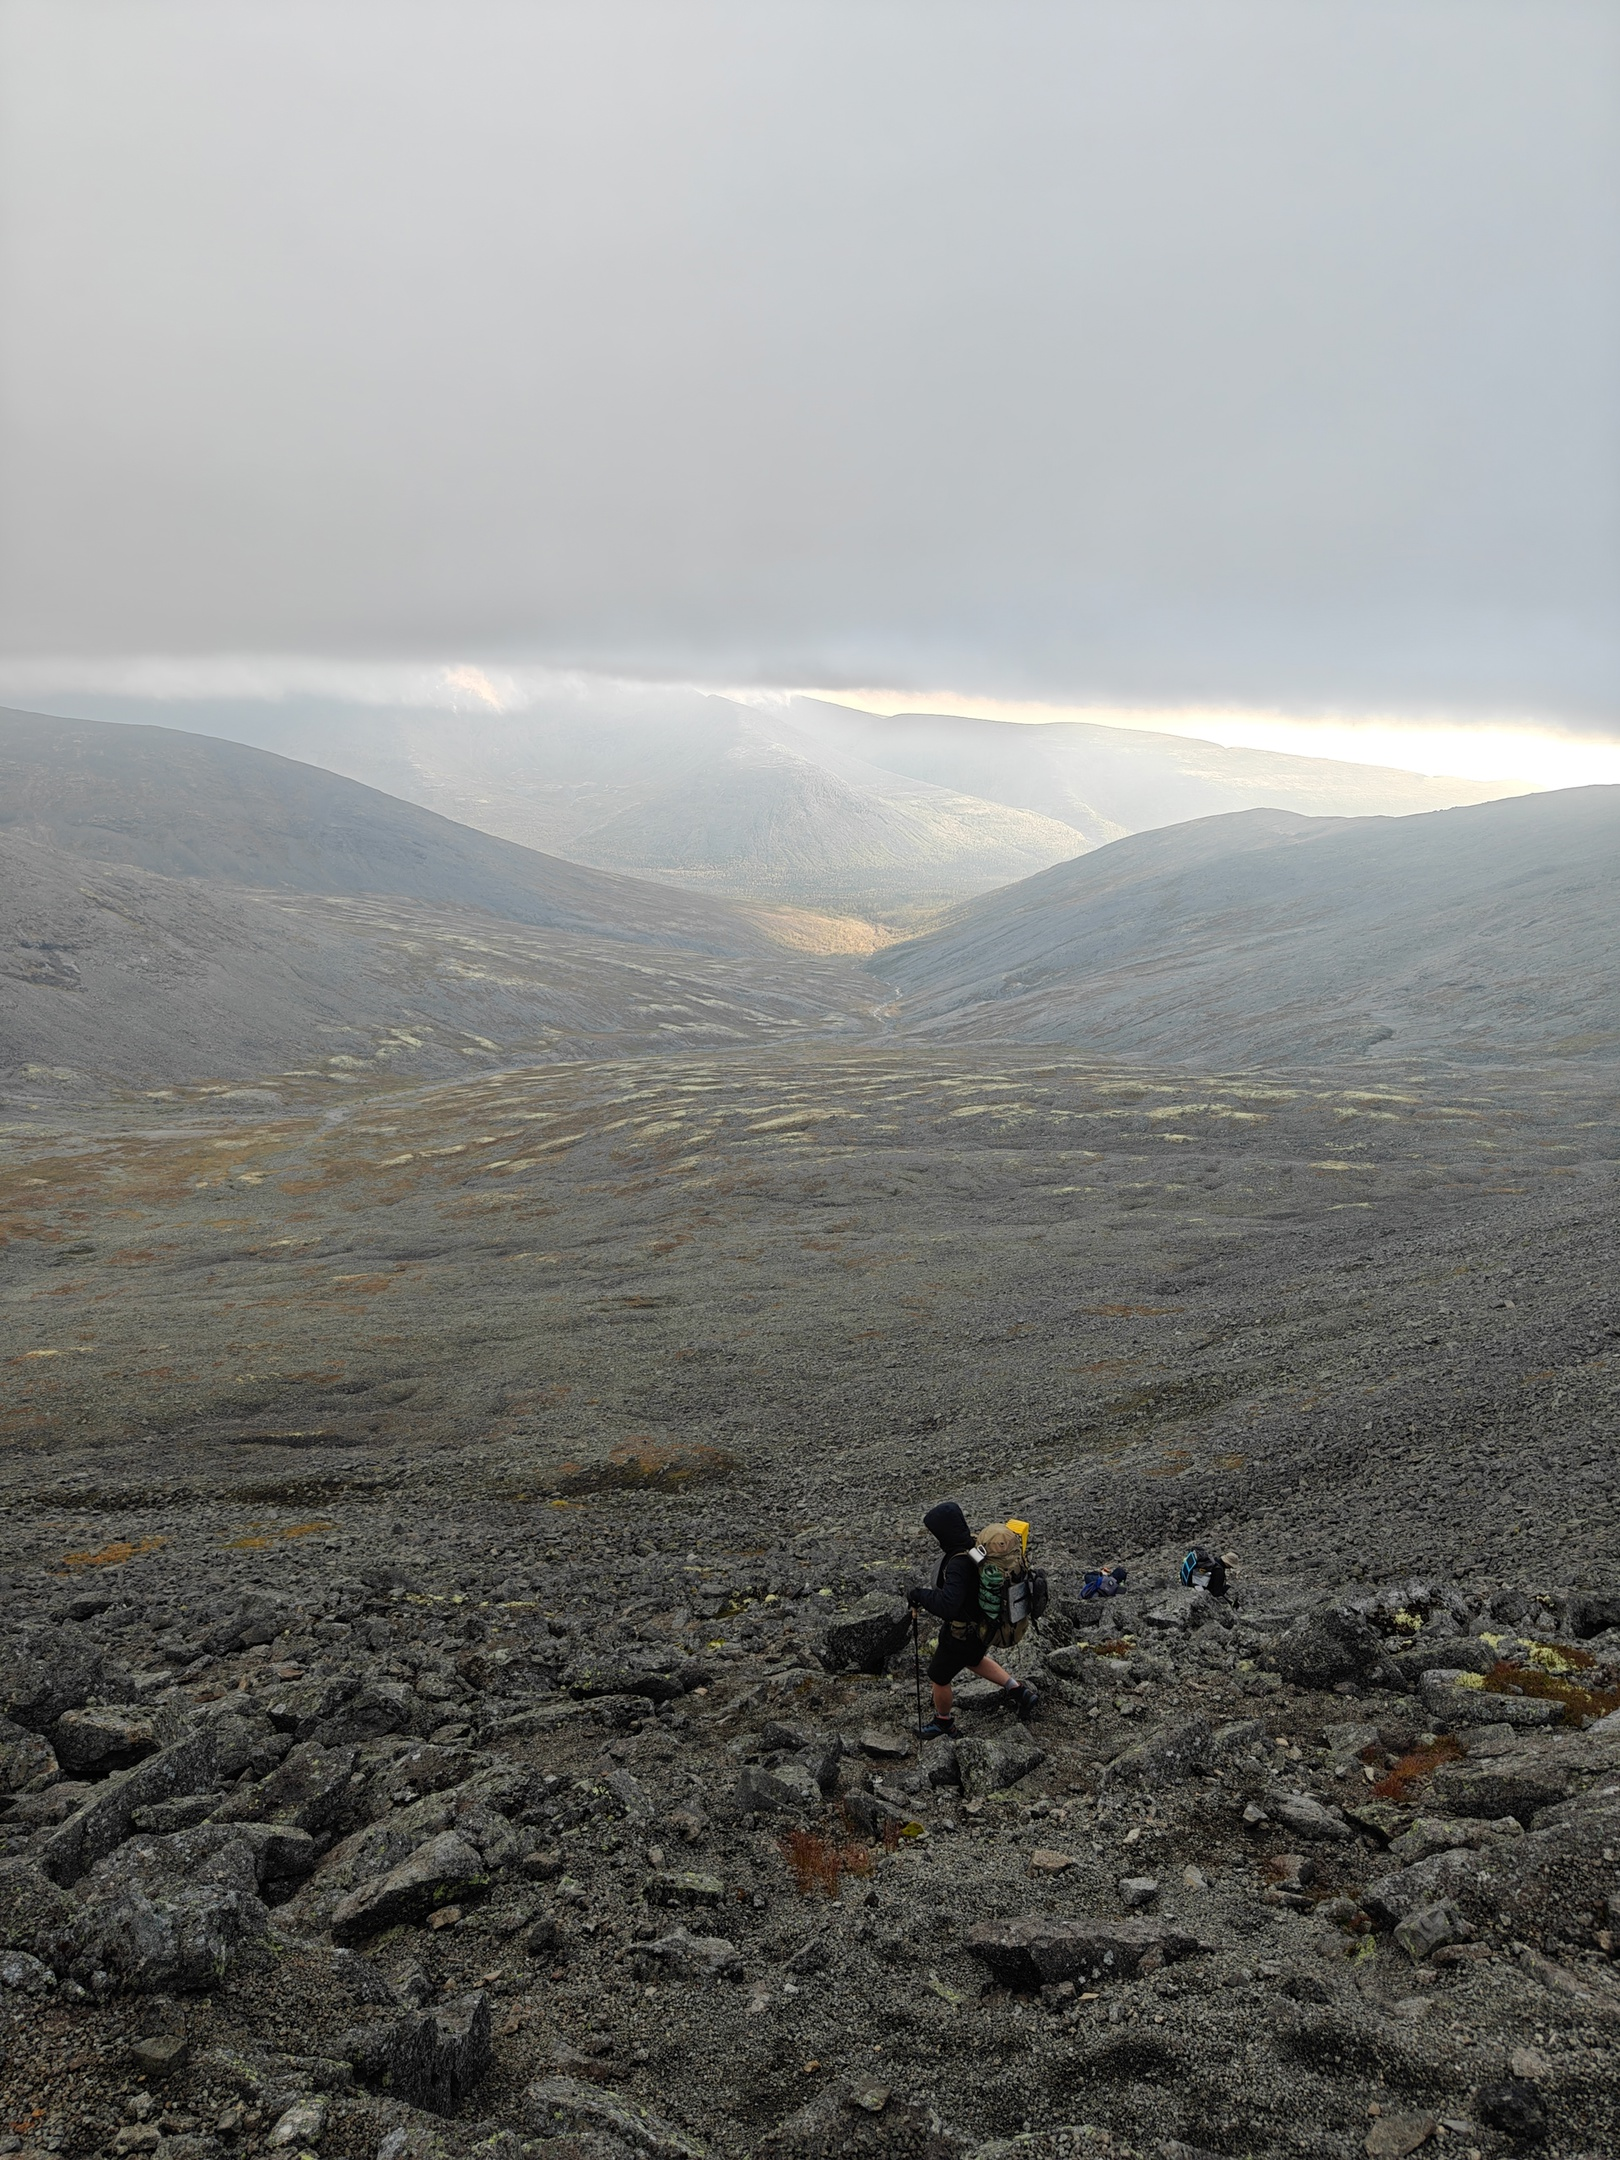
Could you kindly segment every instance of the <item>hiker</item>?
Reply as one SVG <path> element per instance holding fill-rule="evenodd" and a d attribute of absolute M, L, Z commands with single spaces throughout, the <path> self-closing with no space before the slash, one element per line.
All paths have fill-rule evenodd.
<path fill-rule="evenodd" d="M 981 1563 L 985 1557 L 958 1503 L 947 1501 L 928 1510 L 923 1523 L 944 1552 L 933 1589 L 915 1585 L 907 1594 L 913 1610 L 924 1609 L 942 1622 L 938 1642 L 928 1666 L 934 1709 L 933 1720 L 921 1728 L 920 1738 L 958 1737 L 953 1714 L 952 1681 L 966 1669 L 1004 1689 L 1008 1706 L 1026 1722 L 1034 1713 L 1039 1699 L 1035 1688 L 1015 1678 L 987 1654 L 988 1643 L 1001 1627 L 996 1612 L 985 1610 L 981 1602 Z"/>

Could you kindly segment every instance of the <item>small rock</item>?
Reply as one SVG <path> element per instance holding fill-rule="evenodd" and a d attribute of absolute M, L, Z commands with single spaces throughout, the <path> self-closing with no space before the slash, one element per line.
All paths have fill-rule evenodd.
<path fill-rule="evenodd" d="M 1514 2078 L 1483 2087 L 1478 2092 L 1475 2103 L 1479 2117 L 1487 2126 L 1510 2137 L 1526 2141 L 1536 2141 L 1545 2136 L 1547 2125 L 1545 2110 L 1534 2085 L 1527 2081 Z"/>
<path fill-rule="evenodd" d="M 704 1983 L 741 1977 L 741 1958 L 736 1946 L 722 1937 L 693 1937 L 681 1928 L 647 1947 L 673 1977 L 689 1981 Z"/>
<path fill-rule="evenodd" d="M 1122 1901 L 1128 1910 L 1140 1910 L 1151 1904 L 1158 1894 L 1160 1886 L 1158 1879 L 1147 1876 L 1121 1878 L 1118 1887 Z"/>
<path fill-rule="evenodd" d="M 1045 1752 L 1018 1729 L 992 1741 L 972 1735 L 956 1741 L 956 1761 L 964 1795 L 969 1800 L 984 1798 L 989 1793 L 1006 1789 L 1046 1761 Z"/>
<path fill-rule="evenodd" d="M 1203 1766 L 1215 1732 L 1209 1719 L 1199 1713 L 1170 1723 L 1118 1756 L 1108 1767 L 1105 1778 L 1109 1786 L 1130 1783 L 1153 1789 L 1188 1779 Z"/>
<path fill-rule="evenodd" d="M 39 1995 L 53 1990 L 56 1984 L 55 1976 L 42 1961 L 26 1952 L 13 1950 L 0 1953 L 0 1987 L 27 1995 Z"/>
<path fill-rule="evenodd" d="M 1439 2127 L 1438 2120 L 1433 2114 L 1386 2114 L 1375 2121 L 1364 2143 L 1364 2151 L 1374 2160 L 1399 2160 L 1418 2149 L 1436 2135 Z"/>
<path fill-rule="evenodd" d="M 911 1754 L 913 1743 L 909 1736 L 895 1731 L 869 1728 L 861 1732 L 859 1743 L 862 1752 L 876 1759 L 894 1761 L 906 1759 Z"/>
<path fill-rule="evenodd" d="M 1350 1838 L 1353 1834 L 1348 1823 L 1337 1809 L 1330 1808 L 1308 1795 L 1295 1793 L 1273 1803 L 1272 1812 L 1278 1822 L 1298 1836 L 1326 1841 L 1338 1841 Z"/>
<path fill-rule="evenodd" d="M 1419 1907 L 1398 1924 L 1393 1931 L 1395 1940 L 1415 1963 L 1420 1963 L 1432 1956 L 1435 1951 L 1472 1934 L 1455 1905 L 1447 1899 Z"/>
<path fill-rule="evenodd" d="M 1521 2046 L 1512 2051 L 1509 2058 L 1509 2069 L 1513 2079 L 1534 2084 L 1546 2078 L 1550 2071 L 1549 2059 L 1540 2051 L 1530 2046 Z"/>
<path fill-rule="evenodd" d="M 189 2051 L 187 2039 L 180 2034 L 157 2034 L 136 2039 L 130 2046 L 129 2057 L 133 2069 L 151 2079 L 158 2080 L 165 2079 L 184 2063 Z"/>
<path fill-rule="evenodd" d="M 1058 1920 L 1032 1913 L 1012 1920 L 980 1922 L 969 1931 L 966 1947 L 1005 1985 L 1021 1990 L 1071 1980 L 1128 1979 L 1199 1951 L 1203 1947 L 1195 1936 L 1166 1923 L 1137 1919 L 1111 1921 L 1088 1919 Z"/>
<path fill-rule="evenodd" d="M 758 1765 L 745 1765 L 739 1775 L 737 1794 L 738 1804 L 746 1811 L 757 1813 L 800 1813 L 821 1807 L 823 1800 L 821 1788 L 809 1771 L 794 1758 L 788 1758 L 770 1770 Z"/>
<path fill-rule="evenodd" d="M 322 2097 L 317 2097 L 296 2102 L 283 2112 L 269 2133 L 266 2141 L 272 2148 L 299 2147 L 317 2142 L 324 2131 L 328 2102 Z"/>
<path fill-rule="evenodd" d="M 607 1779 L 608 1790 L 618 1802 L 628 1820 L 634 1823 L 650 1823 L 655 1813 L 654 1803 L 638 1779 L 627 1770 L 620 1769 Z"/>
<path fill-rule="evenodd" d="M 1075 1864 L 1072 1856 L 1051 1849 L 1037 1848 L 1031 1853 L 1028 1864 L 1031 1872 L 1054 1875 L 1063 1871 Z"/>
<path fill-rule="evenodd" d="M 849 2096 L 851 2105 L 870 2114 L 880 2114 L 888 2104 L 891 2089 L 879 2082 L 853 2086 Z"/>
<path fill-rule="evenodd" d="M 1207 1879 L 1195 1865 L 1189 1865 L 1183 1869 L 1182 1881 L 1186 1889 L 1195 1894 L 1205 1891 L 1208 1887 Z"/>
<path fill-rule="evenodd" d="M 724 1884 L 716 1877 L 692 1871 L 657 1871 L 648 1878 L 642 1894 L 649 1903 L 667 1906 L 717 1906 L 724 1902 Z"/>
<path fill-rule="evenodd" d="M 911 1639 L 911 1616 L 909 1607 L 901 1600 L 875 1593 L 852 1608 L 831 1616 L 820 1643 L 820 1660 L 829 1672 L 862 1672 L 881 1675 L 889 1659 Z"/>

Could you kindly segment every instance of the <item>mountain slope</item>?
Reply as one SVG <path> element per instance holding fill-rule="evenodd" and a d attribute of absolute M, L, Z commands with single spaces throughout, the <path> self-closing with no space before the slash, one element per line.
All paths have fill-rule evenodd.
<path fill-rule="evenodd" d="M 169 877 L 204 877 L 234 885 L 333 895 L 372 893 L 482 909 L 515 922 L 714 953 L 768 953 L 774 941 L 747 913 L 701 896 L 672 893 L 537 853 L 325 770 L 235 743 L 164 728 L 69 720 L 0 709 L 0 831 L 94 860 L 142 868 Z"/>
<path fill-rule="evenodd" d="M 389 896 L 279 894 L 94 861 L 0 832 L 0 1079 L 23 1094 L 89 1082 L 158 1087 L 201 1082 L 283 1080 L 301 1096 L 372 1081 L 459 1075 L 491 1063 L 734 1048 L 812 1031 L 866 1030 L 871 984 L 849 964 L 771 953 L 764 957 L 716 955 L 509 921 L 481 910 Z"/>
<path fill-rule="evenodd" d="M 1106 1054 L 1226 1062 L 1324 1061 L 1372 1051 L 1380 1057 L 1435 1054 L 1486 1061 L 1549 1053 L 1620 1056 L 1620 787 L 1585 787 L 1398 819 L 1324 820 L 1265 810 L 1202 820 L 1122 840 L 963 908 L 934 934 L 892 949 L 870 964 L 900 995 L 891 1017 L 901 1029 L 939 1038 L 1068 1043 Z"/>

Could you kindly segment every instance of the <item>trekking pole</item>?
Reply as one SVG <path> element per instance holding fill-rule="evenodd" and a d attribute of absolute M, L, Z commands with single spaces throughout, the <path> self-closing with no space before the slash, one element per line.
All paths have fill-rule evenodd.
<path fill-rule="evenodd" d="M 911 1613 L 914 1655 L 914 1673 L 917 1732 L 920 1739 L 923 1729 L 922 1681 L 920 1666 L 920 1646 L 918 1609 L 913 1605 Z"/>

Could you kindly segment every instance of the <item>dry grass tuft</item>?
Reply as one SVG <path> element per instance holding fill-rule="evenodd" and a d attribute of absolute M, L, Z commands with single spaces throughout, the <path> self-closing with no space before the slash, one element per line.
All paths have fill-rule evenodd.
<path fill-rule="evenodd" d="M 1464 1752 L 1461 1743 L 1453 1736 L 1447 1734 L 1430 1746 L 1419 1748 L 1401 1756 L 1371 1788 L 1373 1797 L 1398 1802 L 1408 1799 L 1412 1788 L 1444 1763 L 1462 1759 Z"/>
<path fill-rule="evenodd" d="M 819 1891 L 831 1898 L 838 1896 L 843 1876 L 865 1877 L 871 1873 L 874 1858 L 868 1846 L 799 1829 L 791 1831 L 781 1840 L 780 1849 L 800 1897 L 811 1897 Z M 898 1825 L 884 1824 L 884 1844 L 891 1851 L 898 1842 Z"/>
<path fill-rule="evenodd" d="M 1485 1692 L 1526 1697 L 1560 1704 L 1567 1724 L 1582 1726 L 1620 1709 L 1620 1686 L 1608 1688 L 1586 1684 L 1569 1676 L 1503 1660 L 1498 1662 L 1482 1680 Z M 1596 1665 L 1588 1653 L 1563 1651 L 1563 1660 L 1574 1664 L 1578 1658 L 1587 1669 Z"/>
<path fill-rule="evenodd" d="M 94 1551 L 76 1551 L 65 1554 L 60 1564 L 63 1570 L 110 1567 L 121 1565 L 137 1555 L 160 1548 L 168 1541 L 162 1537 L 151 1537 L 139 1540 L 115 1540 Z"/>

